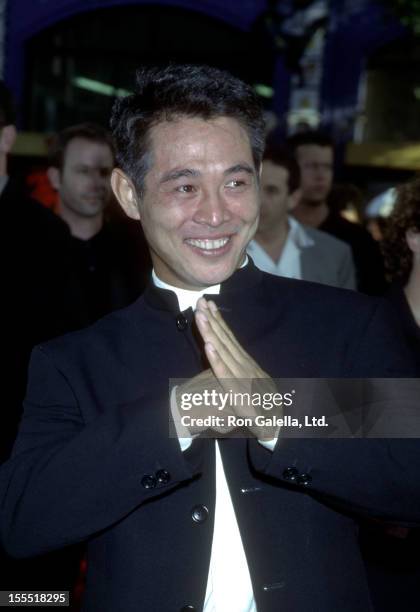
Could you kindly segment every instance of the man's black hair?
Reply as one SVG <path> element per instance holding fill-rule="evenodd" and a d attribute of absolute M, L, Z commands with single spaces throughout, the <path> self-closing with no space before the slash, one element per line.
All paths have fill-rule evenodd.
<path fill-rule="evenodd" d="M 315 145 L 321 147 L 328 147 L 334 149 L 334 143 L 331 137 L 326 133 L 321 131 L 313 130 L 309 130 L 307 131 L 301 132 L 289 137 L 286 142 L 287 147 L 293 155 L 295 154 L 298 147 L 308 145 Z"/>
<path fill-rule="evenodd" d="M 111 135 L 103 126 L 88 122 L 83 123 L 71 126 L 54 135 L 50 142 L 48 154 L 49 165 L 62 170 L 64 162 L 66 147 L 73 139 L 78 138 L 101 144 L 107 145 L 110 149 L 115 159 L 115 146 Z"/>
<path fill-rule="evenodd" d="M 288 171 L 288 184 L 289 194 L 293 192 L 300 187 L 300 168 L 296 160 L 285 147 L 276 146 L 272 144 L 265 149 L 263 160 L 271 161 L 274 164 L 284 168 Z"/>
<path fill-rule="evenodd" d="M 196 65 L 172 65 L 165 67 L 150 67 L 140 69 L 137 73 L 135 93 L 116 101 L 112 110 L 111 127 L 115 139 L 117 151 L 117 163 L 132 180 L 139 194 L 143 193 L 145 176 L 152 163 L 150 147 L 150 128 L 163 121 L 168 121 L 181 117 L 195 117 L 208 120 L 220 117 L 229 117 L 237 120 L 247 131 L 256 168 L 260 166 L 264 149 L 264 123 L 261 106 L 257 96 L 251 87 L 227 72 L 213 67 Z"/>
<path fill-rule="evenodd" d="M 15 109 L 13 99 L 11 93 L 2 80 L 0 80 L 0 129 L 7 125 L 14 125 L 16 120 L 15 113 Z"/>

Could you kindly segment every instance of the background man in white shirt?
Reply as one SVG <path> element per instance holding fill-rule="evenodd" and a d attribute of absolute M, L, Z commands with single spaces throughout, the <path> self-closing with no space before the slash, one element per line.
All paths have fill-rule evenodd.
<path fill-rule="evenodd" d="M 348 289 L 355 289 L 355 272 L 350 248 L 343 242 L 325 233 L 300 223 L 289 214 L 299 203 L 301 197 L 300 182 L 300 169 L 295 159 L 284 150 L 272 146 L 265 151 L 261 179 L 261 208 L 259 225 L 255 237 L 248 246 L 248 252 L 257 266 L 263 271 L 292 278 L 307 280 Z"/>
<path fill-rule="evenodd" d="M 357 287 L 359 291 L 372 295 L 383 295 L 385 288 L 383 262 L 379 248 L 366 229 L 360 224 L 350 222 L 340 215 L 338 211 L 330 208 L 328 200 L 333 185 L 334 173 L 334 144 L 331 138 L 322 132 L 310 131 L 296 134 L 287 139 L 287 147 L 298 163 L 301 171 L 301 183 L 302 197 L 293 214 L 300 222 L 328 233 L 347 243 L 351 248 L 356 271 Z"/>

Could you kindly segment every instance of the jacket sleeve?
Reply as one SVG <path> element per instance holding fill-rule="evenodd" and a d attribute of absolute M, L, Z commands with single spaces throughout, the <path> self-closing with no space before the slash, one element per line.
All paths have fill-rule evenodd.
<path fill-rule="evenodd" d="M 318 498 L 322 501 L 361 514 L 384 519 L 407 526 L 420 524 L 420 480 L 418 467 L 420 463 L 420 438 L 415 436 L 420 429 L 420 407 L 418 402 L 420 381 L 416 378 L 418 371 L 404 342 L 397 323 L 384 300 L 377 300 L 374 307 L 361 316 L 356 313 L 353 326 L 354 336 L 351 340 L 347 339 L 346 358 L 342 377 L 355 379 L 370 378 L 374 388 L 376 379 L 394 379 L 388 388 L 399 390 L 399 378 L 407 378 L 409 385 L 402 383 L 401 389 L 415 389 L 408 396 L 394 392 L 388 396 L 386 416 L 398 417 L 398 423 L 411 422 L 416 429 L 410 432 L 406 426 L 402 429 L 407 432 L 407 438 L 393 438 L 392 421 L 388 437 L 333 438 L 291 437 L 282 436 L 281 429 L 277 443 L 272 453 L 253 440 L 249 441 L 250 458 L 254 469 L 265 477 L 270 477 L 285 485 Z M 373 403 L 374 409 L 380 404 Z"/>
<path fill-rule="evenodd" d="M 320 501 L 357 514 L 373 517 L 408 526 L 420 526 L 420 483 L 417 466 L 420 460 L 420 445 L 418 439 L 300 439 L 284 438 L 280 436 L 273 453 L 264 448 L 254 440 L 250 440 L 250 457 L 254 468 L 258 472 L 300 492 L 317 497 Z"/>
<path fill-rule="evenodd" d="M 108 410 L 91 422 L 85 424 L 70 383 L 54 364 L 43 348 L 35 348 L 31 358 L 28 389 L 22 421 L 12 456 L 0 469 L 0 536 L 5 549 L 11 556 L 22 557 L 35 555 L 84 540 L 118 521 L 145 502 L 192 478 L 198 467 L 199 460 L 190 461 L 181 451 L 177 437 L 169 437 L 169 411 L 161 406 L 168 403 L 168 397 L 152 398 L 143 397 L 136 401 Z"/>

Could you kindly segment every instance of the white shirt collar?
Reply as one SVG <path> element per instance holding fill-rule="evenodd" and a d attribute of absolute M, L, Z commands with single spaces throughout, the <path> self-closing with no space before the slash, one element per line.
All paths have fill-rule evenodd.
<path fill-rule="evenodd" d="M 190 307 L 194 310 L 198 299 L 205 294 L 210 294 L 215 295 L 220 293 L 220 284 L 207 287 L 197 291 L 184 289 L 171 285 L 161 280 L 156 274 L 153 268 L 152 275 L 152 282 L 159 288 L 169 290 L 174 292 L 178 299 L 179 307 L 180 311 L 183 311 Z M 241 268 L 246 266 L 248 262 L 248 257 L 246 256 L 244 263 L 239 267 Z"/>
<path fill-rule="evenodd" d="M 311 236 L 307 232 L 304 225 L 298 222 L 295 218 L 288 216 L 288 221 L 289 229 L 287 237 L 287 241 L 291 242 L 299 249 L 310 247 L 314 245 L 315 243 Z M 258 256 L 262 250 L 264 253 L 265 251 L 254 238 L 249 244 L 247 250 L 253 258 L 256 251 Z"/>
<path fill-rule="evenodd" d="M 306 231 L 304 226 L 291 216 L 288 216 L 289 230 L 289 234 L 291 239 L 295 243 L 298 248 L 304 248 L 312 246 L 315 244 L 313 239 L 309 235 Z"/>
<path fill-rule="evenodd" d="M 158 277 L 153 268 L 152 275 L 152 279 L 155 285 L 159 288 L 173 291 L 177 297 L 180 311 L 184 311 L 190 307 L 194 310 L 198 299 L 205 294 L 220 294 L 220 284 L 199 290 L 188 290 L 173 286 L 163 281 Z"/>
<path fill-rule="evenodd" d="M 301 259 L 301 253 L 302 249 L 312 246 L 314 242 L 310 235 L 307 234 L 304 226 L 291 217 L 288 217 L 289 229 L 287 237 L 280 257 L 278 261 L 273 261 L 262 246 L 257 241 L 253 240 L 248 246 L 248 251 L 253 259 L 256 266 L 267 273 L 298 279 L 302 278 Z"/>

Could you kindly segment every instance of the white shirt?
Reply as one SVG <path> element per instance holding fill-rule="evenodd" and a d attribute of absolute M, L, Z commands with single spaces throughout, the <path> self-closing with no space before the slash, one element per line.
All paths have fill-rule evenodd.
<path fill-rule="evenodd" d="M 247 249 L 248 254 L 251 256 L 256 266 L 263 271 L 272 274 L 297 279 L 302 279 L 301 262 L 301 250 L 314 245 L 314 240 L 306 233 L 304 227 L 292 217 L 288 217 L 289 231 L 282 251 L 278 261 L 274 262 L 259 243 L 255 240 L 251 241 Z"/>
<path fill-rule="evenodd" d="M 224 470 L 219 447 L 216 441 L 216 499 L 213 537 L 208 579 L 203 612 L 257 612 L 249 570 L 237 521 Z M 197 291 L 184 290 L 167 284 L 160 280 L 153 270 L 152 275 L 153 281 L 157 287 L 170 290 L 176 293 L 181 311 L 190 307 L 194 309 L 199 298 L 204 294 L 220 294 L 220 284 Z M 189 438 L 178 439 L 183 452 L 194 442 Z M 264 443 L 264 446 L 272 450 L 276 441 Z M 174 395 L 174 390 L 171 399 L 171 407 Z"/>

